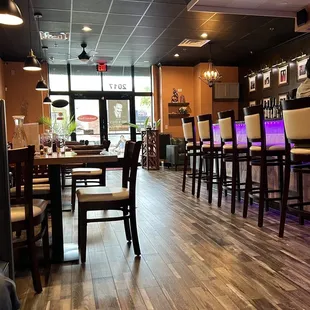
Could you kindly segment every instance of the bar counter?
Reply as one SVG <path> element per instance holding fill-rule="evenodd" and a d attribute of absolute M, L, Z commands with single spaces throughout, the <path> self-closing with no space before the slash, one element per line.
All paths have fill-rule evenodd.
<path fill-rule="evenodd" d="M 285 144 L 284 127 L 284 123 L 282 118 L 278 120 L 265 120 L 266 141 L 267 145 L 272 145 Z M 246 144 L 247 142 L 245 122 L 240 121 L 236 123 L 237 144 Z M 268 187 L 272 189 L 276 189 L 279 185 L 278 178 L 278 169 L 275 167 L 268 167 L 269 172 L 268 175 Z M 304 175 L 304 199 L 310 199 L 310 175 Z M 220 136 L 219 124 L 213 124 L 214 140 L 215 143 L 221 143 Z M 252 178 L 254 182 L 259 182 L 260 176 L 258 167 L 252 167 Z M 246 178 L 246 168 L 245 163 L 240 163 L 240 175 L 243 182 Z M 292 191 L 296 191 L 297 180 L 295 174 L 291 173 L 291 184 L 290 188 Z M 227 164 L 228 170 L 227 172 L 229 173 L 229 164 Z"/>

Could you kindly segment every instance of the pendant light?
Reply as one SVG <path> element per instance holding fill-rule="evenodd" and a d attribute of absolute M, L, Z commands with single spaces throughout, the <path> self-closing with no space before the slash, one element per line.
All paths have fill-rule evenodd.
<path fill-rule="evenodd" d="M 41 79 L 38 82 L 36 86 L 36 90 L 39 91 L 47 91 L 49 90 L 47 85 L 45 81 L 41 75 Z"/>
<path fill-rule="evenodd" d="M 27 71 L 41 71 L 41 66 L 39 61 L 38 61 L 31 48 L 32 44 L 31 35 L 30 16 L 30 5 L 29 0 L 28 1 L 28 6 L 29 24 L 29 30 L 30 52 L 25 61 L 23 69 Z"/>
<path fill-rule="evenodd" d="M 52 104 L 52 101 L 49 96 L 46 96 L 43 101 L 43 104 L 49 105 Z"/>
<path fill-rule="evenodd" d="M 16 3 L 12 0 L 5 0 L 0 2 L 0 24 L 11 25 L 19 25 L 23 23 L 22 15 L 19 8 Z"/>

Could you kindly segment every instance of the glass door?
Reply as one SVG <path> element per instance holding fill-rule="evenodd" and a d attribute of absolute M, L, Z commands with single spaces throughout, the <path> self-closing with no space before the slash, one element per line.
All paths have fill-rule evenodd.
<path fill-rule="evenodd" d="M 84 140 L 84 141 L 88 140 L 90 145 L 99 144 L 101 143 L 100 120 L 100 99 L 74 99 L 74 109 L 75 119 L 77 124 L 76 135 L 76 141 Z"/>
<path fill-rule="evenodd" d="M 107 128 L 106 133 L 107 137 L 111 142 L 110 147 L 112 151 L 116 151 L 122 153 L 124 150 L 125 142 L 131 139 L 131 130 L 129 125 L 131 117 L 130 116 L 130 99 L 105 99 L 106 113 L 106 124 Z"/>

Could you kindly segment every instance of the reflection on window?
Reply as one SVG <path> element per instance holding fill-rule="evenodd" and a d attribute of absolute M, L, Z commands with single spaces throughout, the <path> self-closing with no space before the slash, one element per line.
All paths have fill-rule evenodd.
<path fill-rule="evenodd" d="M 134 77 L 135 91 L 138 92 L 151 92 L 151 75 L 150 68 L 141 68 L 135 67 L 134 70 Z"/>
<path fill-rule="evenodd" d="M 129 67 L 109 67 L 107 72 L 103 73 L 102 81 L 103 83 L 103 90 L 106 91 L 113 91 L 117 92 L 128 91 L 132 91 L 132 85 L 131 68 Z"/>
<path fill-rule="evenodd" d="M 136 124 L 140 126 L 141 127 L 143 127 L 146 119 L 149 118 L 149 122 L 151 126 L 153 121 L 152 112 L 152 97 L 150 96 L 136 96 L 135 99 L 135 108 L 136 120 Z"/>
<path fill-rule="evenodd" d="M 89 66 L 85 64 L 86 65 L 71 65 L 71 77 L 70 75 L 71 82 L 71 86 L 72 90 L 97 91 L 101 91 L 101 77 L 100 73 L 96 71 L 96 67 L 94 66 Z"/>
<path fill-rule="evenodd" d="M 49 85 L 51 90 L 54 91 L 67 91 L 69 90 L 68 81 L 67 69 L 67 65 L 55 65 L 51 64 L 49 67 Z"/>
<path fill-rule="evenodd" d="M 77 124 L 77 128 L 76 133 L 77 141 L 84 140 L 88 140 L 92 144 L 100 144 L 100 131 L 99 108 L 99 100 L 77 99 L 79 100 L 75 100 L 75 116 Z"/>

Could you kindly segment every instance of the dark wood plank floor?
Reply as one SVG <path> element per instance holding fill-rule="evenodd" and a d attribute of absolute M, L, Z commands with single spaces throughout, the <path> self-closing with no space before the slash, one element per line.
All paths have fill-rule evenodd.
<path fill-rule="evenodd" d="M 217 209 L 215 200 L 213 205 L 208 205 L 204 188 L 202 196 L 199 200 L 191 196 L 189 184 L 187 193 L 181 193 L 181 172 L 168 171 L 148 172 L 140 169 L 138 175 L 137 206 L 139 233 L 142 256 L 136 260 L 132 248 L 126 244 L 122 222 L 90 224 L 88 230 L 87 261 L 86 265 L 53 265 L 49 282 L 40 296 L 33 293 L 30 274 L 16 279 L 18 292 L 23 309 L 191 309 L 310 309 L 310 228 L 308 224 L 300 226 L 294 218 L 288 220 L 284 240 L 277 238 L 279 215 L 276 211 L 270 211 L 265 217 L 265 226 L 261 229 L 257 227 L 257 207 L 250 207 L 249 218 L 245 220 L 241 215 L 242 208 L 238 205 L 236 215 L 230 215 L 229 202 L 224 200 L 222 209 Z M 64 213 L 65 242 L 77 241 L 77 214 Z M 108 176 L 108 184 L 116 182 L 120 179 L 120 171 L 109 171 Z M 69 190 L 65 190 L 65 198 L 69 200 Z"/>

